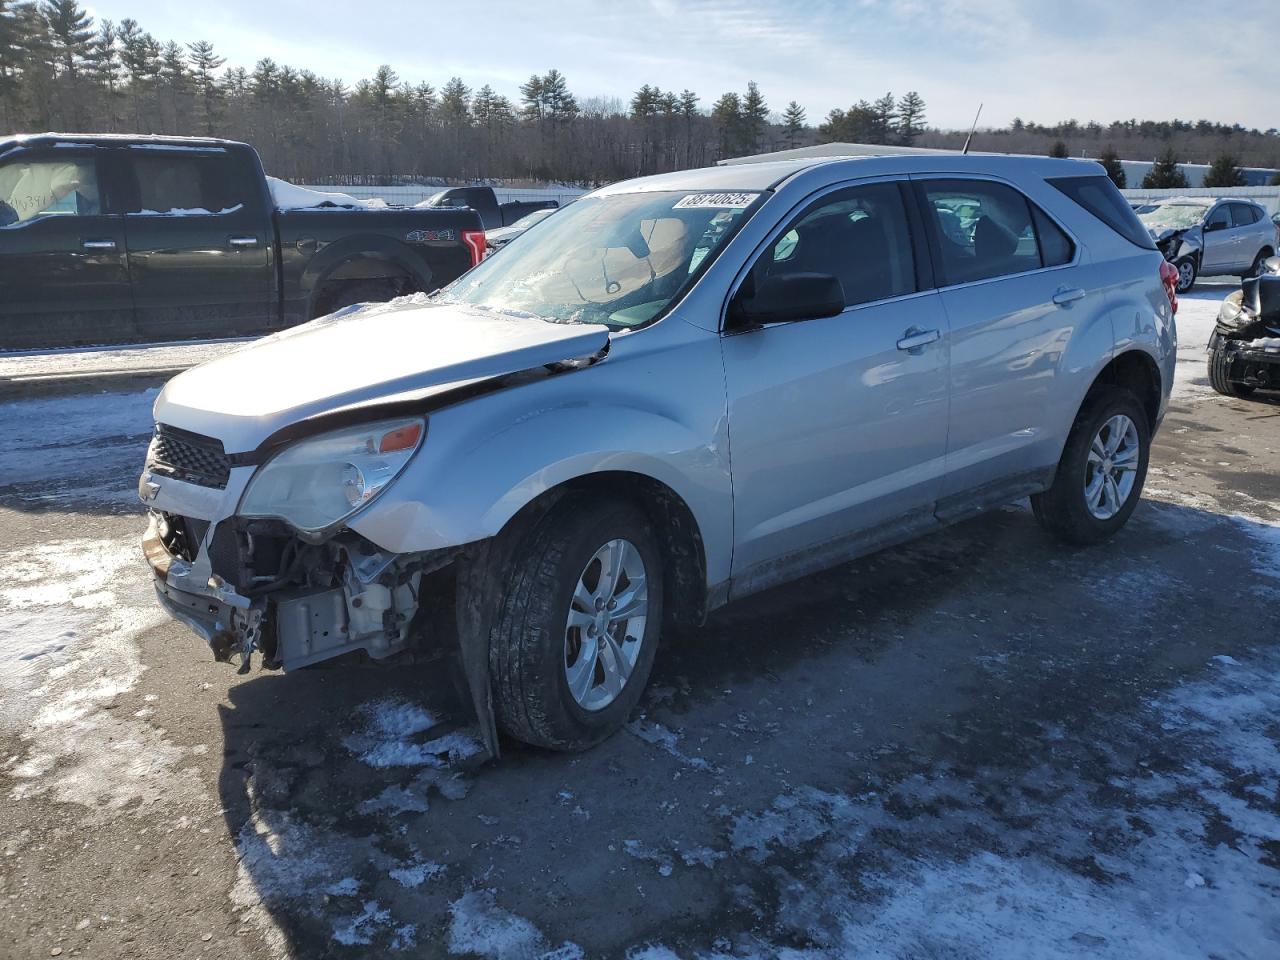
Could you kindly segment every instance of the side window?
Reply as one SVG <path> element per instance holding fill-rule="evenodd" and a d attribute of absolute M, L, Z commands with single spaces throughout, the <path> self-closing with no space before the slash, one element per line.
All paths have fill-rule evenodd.
<path fill-rule="evenodd" d="M 926 213 L 933 218 L 943 284 L 950 285 L 1020 273 L 1069 262 L 1075 252 L 1071 241 L 1055 223 L 1017 190 L 999 183 L 973 180 L 927 180 L 919 183 Z"/>
<path fill-rule="evenodd" d="M 0 228 L 50 216 L 88 216 L 102 214 L 96 166 L 94 160 L 79 158 L 25 158 L 18 157 L 0 165 Z"/>
<path fill-rule="evenodd" d="M 1230 204 L 1232 215 L 1232 219 L 1235 227 L 1250 226 L 1257 222 L 1260 217 L 1259 212 L 1253 207 L 1247 204 L 1237 203 Z"/>
<path fill-rule="evenodd" d="M 1213 230 L 1227 229 L 1231 227 L 1231 223 L 1229 211 L 1227 204 L 1222 204 L 1212 211 L 1208 217 L 1205 224 L 1206 229 Z"/>
<path fill-rule="evenodd" d="M 230 213 L 246 202 L 234 175 L 234 164 L 224 152 L 169 154 L 158 152 L 135 150 L 130 152 L 138 189 L 137 209 L 130 212 L 146 214 L 189 215 Z"/>
<path fill-rule="evenodd" d="M 834 275 L 842 284 L 846 307 L 916 292 L 914 262 L 908 222 L 899 189 L 896 183 L 878 183 L 841 190 L 806 210 L 760 259 L 755 268 L 758 277 L 804 273 L 816 273 Z"/>

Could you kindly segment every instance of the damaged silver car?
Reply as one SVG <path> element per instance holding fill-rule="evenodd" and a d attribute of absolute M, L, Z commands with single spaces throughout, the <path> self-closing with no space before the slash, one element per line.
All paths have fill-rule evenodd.
<path fill-rule="evenodd" d="M 1280 390 L 1280 257 L 1272 257 L 1265 261 L 1259 276 L 1244 280 L 1240 290 L 1227 297 L 1222 304 L 1209 345 L 1208 373 L 1211 385 L 1215 391 L 1226 396 L 1247 397 L 1257 389 Z"/>
<path fill-rule="evenodd" d="M 1158 247 L 1178 273 L 1177 293 L 1190 291 L 1199 276 L 1258 276 L 1265 260 L 1276 253 L 1276 228 L 1261 205 L 1246 199 L 1216 199 L 1205 197 L 1185 197 L 1156 201 L 1138 209 L 1139 218 L 1149 230 Z"/>
<path fill-rule="evenodd" d="M 498 752 L 497 730 L 546 748 L 581 749 L 619 729 L 639 699 L 659 645 L 722 604 L 1030 495 L 1039 522 L 1069 543 L 1097 543 L 1121 529 L 1140 497 L 1152 439 L 1167 406 L 1176 351 L 1174 277 L 1148 235 L 1097 164 L 1053 159 L 937 155 L 747 164 L 669 174 L 607 186 L 536 225 L 439 294 L 349 309 L 265 339 L 175 377 L 155 401 L 156 429 L 138 491 L 151 512 L 144 544 L 162 606 L 208 641 L 216 658 L 290 669 L 357 652 L 380 660 L 421 645 L 458 656 L 490 751 Z"/>

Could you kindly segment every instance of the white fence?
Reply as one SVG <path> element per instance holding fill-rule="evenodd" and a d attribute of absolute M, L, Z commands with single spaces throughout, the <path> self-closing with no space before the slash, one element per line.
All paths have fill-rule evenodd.
<path fill-rule="evenodd" d="M 326 192 L 340 192 L 359 199 L 381 199 L 391 205 L 412 206 L 448 188 L 439 186 L 420 185 L 365 186 L 324 185 L 298 184 L 309 189 Z M 521 189 L 493 187 L 498 202 L 556 200 L 562 205 L 584 194 L 587 190 L 566 186 Z"/>
<path fill-rule="evenodd" d="M 1172 197 L 1238 197 L 1255 201 L 1263 205 L 1272 216 L 1280 212 L 1280 187 L 1263 186 L 1257 187 L 1164 189 L 1127 189 L 1120 191 L 1130 201 L 1152 201 Z"/>

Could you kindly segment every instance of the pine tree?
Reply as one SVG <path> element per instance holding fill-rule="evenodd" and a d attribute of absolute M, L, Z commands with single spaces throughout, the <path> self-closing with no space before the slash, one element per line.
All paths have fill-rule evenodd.
<path fill-rule="evenodd" d="M 899 143 L 910 147 L 924 130 L 925 118 L 925 102 L 917 91 L 909 91 L 900 98 L 897 104 L 897 112 L 898 120 L 897 129 Z"/>
<path fill-rule="evenodd" d="M 1203 186 L 1213 188 L 1225 188 L 1245 186 L 1246 183 L 1243 172 L 1238 163 L 1237 157 L 1228 153 L 1224 153 L 1216 158 L 1212 163 L 1204 178 Z"/>
<path fill-rule="evenodd" d="M 526 120 L 539 121 L 543 120 L 543 82 L 541 76 L 533 75 L 520 88 L 522 108 L 522 115 Z"/>
<path fill-rule="evenodd" d="M 792 100 L 788 104 L 783 116 L 783 134 L 789 148 L 795 148 L 805 127 L 806 112 L 796 101 Z"/>
<path fill-rule="evenodd" d="M 1174 151 L 1171 146 L 1166 152 L 1156 159 L 1152 168 L 1143 179 L 1141 185 L 1142 189 L 1183 189 L 1188 187 L 1189 183 L 1185 175 L 1180 168 Z"/>
<path fill-rule="evenodd" d="M 1063 140 L 1058 140 L 1052 146 L 1048 154 L 1049 157 L 1067 159 L 1070 155 L 1067 144 Z"/>
<path fill-rule="evenodd" d="M 1117 152 L 1112 145 L 1107 145 L 1102 151 L 1099 157 L 1099 161 L 1105 170 L 1107 175 L 1119 189 L 1125 189 L 1127 184 L 1126 174 Z"/>
<path fill-rule="evenodd" d="M 215 54 L 212 44 L 206 41 L 197 41 L 188 45 L 192 68 L 200 128 L 207 135 L 212 136 L 215 131 L 221 99 L 221 91 L 215 80 L 214 73 L 224 65 L 226 59 Z"/>
<path fill-rule="evenodd" d="M 742 133 L 742 106 L 739 96 L 732 92 L 726 92 L 712 105 L 711 118 L 718 134 L 720 155 L 722 158 L 736 156 L 741 153 Z"/>
<path fill-rule="evenodd" d="M 754 152 L 761 149 L 761 139 L 767 124 L 768 107 L 755 81 L 750 81 L 747 86 L 747 90 L 740 102 L 740 126 L 743 149 Z"/>
<path fill-rule="evenodd" d="M 569 92 L 566 79 L 557 69 L 551 69 L 542 77 L 542 95 L 546 116 L 553 124 L 562 125 L 572 121 L 580 112 L 574 95 Z"/>
<path fill-rule="evenodd" d="M 877 144 L 892 144 L 897 138 L 897 107 L 895 98 L 890 92 L 870 105 L 871 114 L 870 143 Z"/>
<path fill-rule="evenodd" d="M 449 80 L 441 90 L 440 94 L 439 111 L 446 124 L 455 127 L 469 126 L 471 121 L 471 90 L 460 78 L 455 76 Z"/>
<path fill-rule="evenodd" d="M 62 73 L 74 84 L 82 67 L 90 62 L 95 34 L 92 17 L 82 10 L 76 0 L 44 0 L 41 12 L 48 26 L 49 43 Z"/>

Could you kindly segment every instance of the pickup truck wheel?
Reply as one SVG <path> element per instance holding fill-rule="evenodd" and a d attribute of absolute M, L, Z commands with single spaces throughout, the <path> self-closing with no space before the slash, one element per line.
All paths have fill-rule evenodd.
<path fill-rule="evenodd" d="M 1228 379 L 1233 360 L 1223 347 L 1224 340 L 1216 331 L 1211 337 L 1209 345 L 1208 372 L 1211 387 L 1218 393 L 1225 396 L 1241 398 L 1247 397 L 1254 392 L 1254 387 Z"/>
<path fill-rule="evenodd" d="M 395 298 L 397 294 L 395 286 L 388 281 L 370 280 L 364 281 L 343 283 L 336 286 L 333 292 L 328 295 L 322 311 L 317 315 L 326 315 L 356 304 L 370 302 L 385 302 Z"/>
<path fill-rule="evenodd" d="M 1198 267 L 1194 257 L 1184 257 L 1174 263 L 1178 273 L 1176 288 L 1177 293 L 1185 293 L 1191 290 L 1195 283 L 1198 275 Z"/>
<path fill-rule="evenodd" d="M 663 612 L 663 579 L 660 556 L 652 526 L 644 513 L 628 503 L 569 497 L 540 520 L 514 554 L 489 654 L 496 718 L 506 733 L 529 744 L 560 750 L 579 750 L 592 746 L 620 729 L 641 696 L 653 663 Z"/>
<path fill-rule="evenodd" d="M 1125 524 L 1139 501 L 1147 470 L 1150 450 L 1150 432 L 1145 411 L 1133 392 L 1118 386 L 1100 385 L 1089 394 L 1072 428 L 1050 489 L 1031 498 L 1034 515 L 1047 530 L 1065 542 L 1080 545 L 1094 544 L 1109 538 Z"/>

